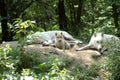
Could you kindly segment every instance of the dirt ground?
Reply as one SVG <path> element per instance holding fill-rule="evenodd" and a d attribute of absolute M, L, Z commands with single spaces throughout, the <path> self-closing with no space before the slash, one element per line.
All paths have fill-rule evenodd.
<path fill-rule="evenodd" d="M 86 66 L 88 66 L 92 64 L 93 63 L 101 63 L 104 57 L 97 51 L 93 50 L 87 50 L 79 51 L 75 51 L 75 49 L 67 50 L 64 51 L 57 48 L 52 47 L 48 46 L 44 46 L 44 47 L 40 44 L 34 44 L 26 46 L 25 47 L 25 54 L 29 52 L 34 52 L 42 54 L 41 53 L 44 55 L 51 54 L 51 53 L 56 54 L 60 57 L 64 57 L 63 58 L 66 56 L 72 59 L 73 59 L 73 65 L 82 64 Z M 18 46 L 18 42 L 16 41 L 12 41 L 10 42 L 6 42 L 0 45 L 1 46 L 6 46 L 4 45 L 9 44 L 11 47 L 16 48 Z"/>

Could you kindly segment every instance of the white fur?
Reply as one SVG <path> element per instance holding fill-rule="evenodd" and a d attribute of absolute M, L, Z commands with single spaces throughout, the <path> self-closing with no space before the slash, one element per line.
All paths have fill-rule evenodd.
<path fill-rule="evenodd" d="M 56 33 L 55 34 L 55 47 L 60 48 L 58 49 L 63 49 L 63 51 L 66 49 L 70 49 L 70 44 L 66 41 L 65 40 L 62 32 L 58 32 Z"/>
<path fill-rule="evenodd" d="M 27 41 L 26 42 L 31 44 L 36 43 L 42 43 L 44 45 L 48 45 L 54 43 L 55 39 L 55 33 L 58 32 L 58 33 L 61 32 L 63 33 L 64 39 L 70 43 L 81 43 L 83 42 L 77 39 L 73 38 L 74 37 L 65 31 L 54 30 L 56 31 L 51 31 L 41 32 L 37 32 L 31 35 L 28 35 L 27 37 Z"/>
<path fill-rule="evenodd" d="M 114 48 L 118 46 L 119 46 L 119 42 L 120 42 L 119 38 L 113 35 L 106 34 L 100 33 L 94 33 L 91 38 L 89 44 L 85 46 L 78 49 L 76 50 L 82 50 L 90 48 L 94 48 L 98 50 L 102 50 L 107 49 Z"/>

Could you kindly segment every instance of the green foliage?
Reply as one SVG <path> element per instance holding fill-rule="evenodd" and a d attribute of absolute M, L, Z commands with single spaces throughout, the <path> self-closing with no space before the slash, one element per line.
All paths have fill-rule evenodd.
<path fill-rule="evenodd" d="M 75 76 L 75 79 L 84 80 L 94 80 L 98 78 L 96 77 L 100 75 L 99 74 L 98 72 L 100 68 L 100 65 L 98 64 L 94 64 L 94 63 L 86 69 L 86 67 L 82 65 L 76 66 L 73 70 L 72 72 L 75 72 L 71 74 Z"/>
<path fill-rule="evenodd" d="M 35 69 L 38 69 L 36 68 L 39 64 L 42 63 L 43 61 L 42 59 L 40 59 L 41 57 L 40 55 L 37 55 L 41 53 L 36 53 L 36 52 L 28 52 L 28 53 L 22 53 L 19 58 L 19 63 L 16 64 L 18 72 L 21 72 L 21 70 L 26 68 L 35 68 Z M 42 54 L 42 53 L 41 54 Z M 39 72 L 39 71 L 38 71 Z"/>
<path fill-rule="evenodd" d="M 62 61 L 57 58 L 50 58 L 52 59 L 48 59 L 48 61 L 41 64 L 39 66 L 40 71 L 44 72 L 45 71 L 49 71 L 49 70 L 53 65 L 57 65 L 58 67 L 62 69 L 64 67 L 65 67 L 66 64 Z"/>
<path fill-rule="evenodd" d="M 56 6 L 55 6 L 57 1 L 47 0 L 46 1 L 42 0 L 38 0 L 34 2 L 30 7 L 25 10 L 24 15 L 23 15 L 20 17 L 24 19 L 24 20 L 28 19 L 32 20 L 36 20 L 37 24 L 37 29 L 36 30 L 40 29 L 41 28 L 45 30 L 45 31 L 48 30 L 53 30 L 54 28 L 53 27 L 54 25 L 58 25 L 57 20 L 57 16 L 55 12 Z"/>
<path fill-rule="evenodd" d="M 116 34 L 117 33 L 117 29 L 114 25 L 114 21 L 113 17 L 110 17 L 113 15 L 112 8 L 112 4 L 116 4 L 117 8 L 118 18 L 118 23 L 120 23 L 119 16 L 120 9 L 119 8 L 120 4 L 119 6 L 120 1 L 118 0 L 85 0 L 87 1 L 82 0 L 81 3 L 82 1 L 81 9 L 80 23 L 77 24 L 76 21 L 77 18 L 79 18 L 77 14 L 78 8 L 78 1 L 69 0 L 65 0 L 64 2 L 65 8 L 65 13 L 67 17 L 67 32 L 68 32 L 74 36 L 80 38 L 81 40 L 81 38 L 87 42 L 88 38 L 86 40 L 85 38 L 90 36 L 94 31 L 102 31 L 106 33 Z M 16 16 L 20 18 L 24 21 L 29 20 L 36 20 L 36 26 L 33 28 L 31 29 L 34 31 L 38 31 L 38 30 L 42 31 L 53 30 L 59 29 L 58 12 L 58 4 L 59 0 L 56 1 L 50 0 L 29 0 L 24 1 L 24 3 L 20 0 L 15 0 L 11 1 L 6 1 L 6 7 L 9 9 L 7 9 L 9 21 L 12 25 L 13 21 L 15 15 Z M 16 32 L 19 33 L 15 36 L 18 36 L 15 38 L 19 38 L 20 35 L 27 34 L 25 33 L 29 30 L 23 30 L 23 29 Z M 13 32 L 16 28 L 13 27 Z M 20 26 L 19 28 L 21 29 Z M 9 5 L 10 4 L 12 5 Z M 17 7 L 14 7 L 15 6 Z M 20 33 L 22 34 L 19 34 Z"/>
<path fill-rule="evenodd" d="M 11 60 L 11 56 L 9 56 L 11 51 L 12 51 L 12 50 L 8 44 L 5 48 L 1 47 L 0 50 L 0 73 L 4 73 L 3 72 L 13 68 L 14 63 L 12 59 Z"/>
<path fill-rule="evenodd" d="M 37 23 L 35 21 L 31 21 L 29 20 L 23 21 L 22 19 L 18 18 L 17 19 L 16 18 L 14 22 L 11 26 L 11 29 L 15 34 L 16 35 L 12 38 L 19 40 L 18 41 L 20 45 L 19 44 L 18 48 L 20 54 L 24 53 L 24 47 L 26 44 L 26 36 L 32 32 L 33 30 L 32 29 L 36 26 L 33 24 Z"/>
<path fill-rule="evenodd" d="M 115 52 L 114 54 L 109 55 L 107 62 L 107 65 L 106 65 L 109 72 L 110 72 L 108 76 L 109 79 L 110 77 L 110 80 L 119 80 L 120 78 L 120 74 L 119 69 L 120 71 L 119 65 L 120 67 L 119 61 L 120 63 L 119 55 L 120 57 L 119 52 Z"/>
<path fill-rule="evenodd" d="M 37 61 L 35 58 L 34 58 L 35 56 L 32 57 L 24 55 L 20 55 L 14 50 L 7 45 L 5 48 L 0 48 L 0 61 L 1 59 L 0 66 L 0 78 L 1 80 L 8 79 L 12 80 L 17 79 L 26 79 L 24 80 L 31 79 L 42 80 L 46 79 L 51 80 L 51 79 L 53 80 L 60 79 L 58 80 L 69 79 L 74 80 L 74 77 L 70 75 L 70 71 L 66 69 L 63 68 L 66 66 L 66 63 L 57 58 L 52 58 L 48 59 L 48 61 L 41 63 L 39 66 L 38 65 L 40 63 L 34 62 Z M 39 70 L 39 74 L 37 71 L 37 75 L 34 67 L 34 66 L 38 66 L 39 68 L 40 69 L 36 69 Z M 32 60 L 33 59 L 34 59 L 36 60 L 34 61 Z M 19 68 L 21 68 L 21 72 L 20 70 Z M 68 62 L 67 59 L 66 62 Z M 46 69 L 48 70 L 45 70 Z"/>
<path fill-rule="evenodd" d="M 57 58 L 52 58 L 54 59 L 48 59 L 50 60 L 46 62 L 39 65 L 40 72 L 41 70 L 42 72 L 42 73 L 39 78 L 42 80 L 46 79 L 45 80 L 47 79 L 50 80 L 57 80 L 57 79 L 61 80 L 65 79 L 70 80 L 68 79 L 73 80 L 74 80 L 74 78 L 70 73 L 70 71 L 64 68 L 66 66 L 65 62 L 64 62 Z"/>
<path fill-rule="evenodd" d="M 34 21 L 27 20 L 23 22 L 22 19 L 18 18 L 14 21 L 12 29 L 12 31 L 15 31 L 13 32 L 17 34 L 13 37 L 16 39 L 19 39 L 25 37 L 29 32 L 30 34 L 30 32 L 32 29 L 33 28 L 36 26 L 32 23 L 37 23 Z"/>
<path fill-rule="evenodd" d="M 120 78 L 120 71 L 119 73 L 120 69 L 120 66 L 119 68 L 120 64 L 120 53 L 119 55 L 120 51 L 120 46 L 116 46 L 118 47 L 115 47 L 115 49 L 111 48 L 112 49 L 108 52 L 108 56 L 106 58 L 106 62 L 104 63 L 104 67 L 107 71 L 105 75 L 106 75 L 106 77 L 110 80 L 119 80 Z M 118 42 L 118 44 L 119 44 L 119 43 Z"/>
<path fill-rule="evenodd" d="M 9 79 L 15 74 L 16 69 L 15 65 L 17 64 L 19 59 L 17 55 L 16 57 L 15 54 L 13 56 L 12 52 L 13 54 L 13 49 L 9 47 L 11 46 L 7 45 L 5 46 L 7 47 L 1 47 L 0 50 L 0 78 L 1 80 L 5 80 L 6 78 Z M 11 78 L 14 79 L 14 78 L 15 77 Z M 17 53 L 16 52 L 16 54 L 17 54 Z"/>

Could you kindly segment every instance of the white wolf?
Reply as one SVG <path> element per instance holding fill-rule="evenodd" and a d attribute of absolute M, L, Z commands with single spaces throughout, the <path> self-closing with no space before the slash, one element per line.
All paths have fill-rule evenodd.
<path fill-rule="evenodd" d="M 31 44 L 34 43 L 43 43 L 41 44 L 46 45 L 53 44 L 55 41 L 55 33 L 59 32 L 57 33 L 62 32 L 64 37 L 64 38 L 67 42 L 75 44 L 76 43 L 81 43 L 83 42 L 79 40 L 74 38 L 68 33 L 65 31 L 54 30 L 54 31 L 38 32 L 37 32 L 31 35 L 28 35 L 26 39 L 27 39 L 26 42 Z"/>
<path fill-rule="evenodd" d="M 107 49 L 119 47 L 120 46 L 119 42 L 120 44 L 120 41 L 118 37 L 113 35 L 106 34 L 100 33 L 94 33 L 91 38 L 89 44 L 83 47 L 76 49 L 77 51 L 91 48 L 96 49 L 101 52 L 101 54 Z"/>
<path fill-rule="evenodd" d="M 71 48 L 70 44 L 66 41 L 65 42 L 64 37 L 62 31 L 61 33 L 55 33 L 55 47 L 56 47 L 60 49 L 64 49 L 62 50 L 65 51 L 65 49 L 70 49 Z"/>

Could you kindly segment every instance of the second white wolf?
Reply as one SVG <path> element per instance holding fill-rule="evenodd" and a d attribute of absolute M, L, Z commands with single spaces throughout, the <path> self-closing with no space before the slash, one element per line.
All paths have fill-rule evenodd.
<path fill-rule="evenodd" d="M 107 49 L 108 49 L 108 50 L 112 48 L 116 49 L 118 49 L 116 48 L 120 46 L 120 41 L 118 37 L 113 35 L 106 34 L 100 33 L 94 33 L 91 38 L 89 44 L 83 47 L 77 49 L 79 52 L 79 50 L 83 50 L 87 49 L 92 48 L 96 49 L 102 53 Z"/>

